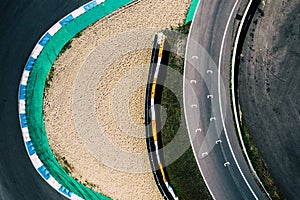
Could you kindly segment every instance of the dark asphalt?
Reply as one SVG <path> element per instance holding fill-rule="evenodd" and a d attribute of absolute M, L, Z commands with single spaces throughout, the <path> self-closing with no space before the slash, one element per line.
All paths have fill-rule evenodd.
<path fill-rule="evenodd" d="M 260 152 L 267 168 L 271 174 L 280 190 L 287 199 L 299 199 L 300 183 L 300 134 L 300 70 L 299 66 L 300 60 L 300 50 L 299 46 L 300 40 L 300 5 L 299 0 L 291 0 L 287 2 L 276 0 L 266 4 L 264 12 L 258 11 L 250 27 L 250 31 L 247 35 L 244 46 L 239 71 L 239 98 L 244 119 L 255 144 Z"/>
<path fill-rule="evenodd" d="M 38 174 L 33 167 L 26 152 L 23 141 L 19 124 L 18 113 L 18 89 L 19 83 L 23 69 L 30 53 L 40 37 L 56 22 L 65 15 L 88 1 L 89 0 L 74 0 L 70 1 L 58 0 L 27 0 L 17 1 L 1 0 L 0 5 L 0 95 L 0 160 L 0 199 L 7 200 L 26 200 L 65 199 L 49 186 Z"/>
<path fill-rule="evenodd" d="M 237 5 L 230 20 L 223 48 L 221 67 L 220 73 L 224 84 L 224 91 L 221 92 L 221 100 L 225 126 L 231 146 L 237 161 L 251 189 L 251 191 L 248 186 L 236 164 L 225 135 L 221 118 L 219 102 L 218 81 L 218 68 L 221 45 L 226 25 L 233 7 L 236 1 L 232 0 L 223 1 L 219 0 L 201 0 L 199 8 L 196 12 L 196 17 L 190 31 L 191 36 L 188 42 L 187 60 L 189 61 L 186 66 L 185 75 L 187 81 L 185 84 L 185 105 L 187 124 L 190 134 L 193 139 L 193 146 L 202 172 L 215 199 L 231 199 L 265 199 L 265 197 L 256 183 L 250 172 L 241 150 L 234 127 L 233 117 L 231 111 L 229 91 L 231 50 L 233 45 L 233 25 L 236 14 L 239 7 L 239 2 Z M 201 145 L 208 133 L 209 134 L 210 144 L 214 144 L 220 138 L 222 143 L 215 145 L 211 148 L 201 149 Z M 221 127 L 221 136 L 217 135 L 217 127 Z M 208 151 L 208 156 L 202 158 L 202 153 Z M 224 167 L 224 163 L 230 161 L 230 166 Z M 215 121 L 210 122 L 210 117 L 216 117 Z M 212 70 L 214 74 L 207 74 L 207 70 Z M 206 95 L 213 95 L 213 99 L 208 99 Z M 191 104 L 198 104 L 197 108 L 192 108 Z M 195 132 L 196 128 L 201 128 L 202 132 Z M 201 48 L 202 47 L 208 52 L 207 56 Z M 196 80 L 196 83 L 190 83 L 190 80 Z M 207 133 L 208 129 L 212 132 Z M 198 59 L 194 57 L 192 56 L 198 56 Z M 211 123 L 211 130 L 209 128 Z"/>

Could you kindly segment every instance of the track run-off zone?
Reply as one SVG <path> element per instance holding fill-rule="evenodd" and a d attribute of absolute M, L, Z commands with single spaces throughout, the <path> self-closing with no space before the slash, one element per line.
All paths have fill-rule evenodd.
<path fill-rule="evenodd" d="M 28 125 L 28 120 L 26 110 L 28 106 L 27 101 L 27 89 L 29 77 L 32 70 L 35 66 L 34 66 L 40 55 L 45 47 L 54 35 L 60 31 L 71 22 L 80 16 L 83 16 L 84 14 L 98 6 L 105 6 L 106 0 L 94 0 L 85 4 L 67 15 L 56 23 L 40 38 L 38 42 L 35 46 L 28 59 L 23 72 L 19 86 L 18 105 L 19 118 L 23 139 L 26 149 L 28 155 L 34 167 L 38 173 L 51 187 L 57 191 L 62 195 L 70 199 L 76 200 L 84 198 L 80 193 L 72 191 L 62 183 L 56 180 L 47 168 L 41 159 L 39 158 L 38 153 L 42 153 L 36 151 L 34 142 L 32 140 L 30 133 L 30 128 Z M 125 5 L 115 8 L 115 10 L 121 8 L 119 12 L 113 12 L 105 16 L 110 17 L 124 11 L 127 8 L 131 7 L 131 6 L 140 2 L 141 0 L 133 1 L 128 0 Z M 100 199 L 111 199 L 101 194 L 98 194 Z M 85 28 L 92 23 L 84 25 L 86 26 L 81 29 Z M 66 43 L 68 41 L 61 41 L 62 43 Z"/>
<path fill-rule="evenodd" d="M 40 176 L 54 189 L 64 196 L 70 199 L 83 199 L 82 196 L 77 194 L 62 183 L 56 180 L 49 170 L 40 158 L 35 148 L 35 144 L 32 140 L 30 133 L 30 129 L 28 126 L 28 120 L 26 110 L 28 105 L 26 101 L 28 81 L 32 70 L 39 56 L 53 36 L 67 25 L 78 17 L 98 6 L 101 4 L 105 5 L 105 0 L 93 0 L 73 11 L 60 20 L 49 29 L 40 39 L 29 56 L 22 75 L 19 87 L 18 104 L 19 117 L 22 134 L 27 153 L 34 167 Z M 156 149 L 155 149 L 158 167 L 161 174 L 164 184 L 174 200 L 178 198 L 167 180 L 161 160 L 158 151 L 158 147 L 156 127 L 155 116 L 154 101 L 156 85 L 156 81 L 158 76 L 164 47 L 164 43 L 165 37 L 161 37 L 162 41 L 160 43 L 157 67 L 155 73 L 151 90 L 151 105 L 152 121 L 152 126 L 153 130 L 152 132 Z M 115 12 L 110 13 L 105 16 L 108 19 L 123 12 L 128 8 L 142 1 L 143 0 L 133 0 L 129 3 L 123 6 Z M 107 197 L 103 196 L 103 199 L 110 199 Z M 68 41 L 64 41 L 61 43 L 65 43 Z M 166 197 L 170 195 L 163 195 Z"/>

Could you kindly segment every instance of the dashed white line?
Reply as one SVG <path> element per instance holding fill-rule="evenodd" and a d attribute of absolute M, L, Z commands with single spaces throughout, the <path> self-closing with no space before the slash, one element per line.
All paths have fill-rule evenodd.
<path fill-rule="evenodd" d="M 198 132 L 202 132 L 202 130 L 203 129 L 199 128 L 195 130 L 196 134 Z"/>
<path fill-rule="evenodd" d="M 229 163 L 228 161 L 224 163 L 224 167 L 226 167 L 230 165 L 230 161 Z"/>
<path fill-rule="evenodd" d="M 201 167 L 200 166 L 199 161 L 200 160 L 196 159 L 197 160 L 197 164 L 206 186 L 207 186 L 208 190 L 214 200 L 216 199 L 204 175 Z M 191 28 L 191 30 L 194 25 L 195 18 L 197 14 L 199 7 L 201 1 L 199 1 L 196 8 L 193 18 L 190 28 Z M 188 70 L 184 70 L 183 85 L 183 100 L 185 103 L 185 93 L 186 71 Z M 185 69 L 186 69 L 188 57 L 189 42 L 187 42 L 186 50 L 185 55 L 185 61 L 184 66 L 185 64 Z M 187 124 L 187 128 L 189 135 L 189 139 L 190 137 L 191 144 L 193 143 L 192 140 L 191 135 L 190 128 Z M 186 104 L 184 104 L 184 113 L 186 121 L 187 121 Z M 190 31 L 188 35 L 187 41 L 190 41 L 192 31 Z M 196 155 L 196 151 L 195 150 L 194 145 L 191 145 L 194 155 Z"/>
<path fill-rule="evenodd" d="M 210 119 L 211 123 L 212 121 L 216 121 L 216 117 L 211 117 Z"/>
<path fill-rule="evenodd" d="M 202 155 L 202 157 L 204 157 L 208 155 L 208 152 L 203 152 Z"/>
<path fill-rule="evenodd" d="M 211 70 L 207 70 L 207 74 L 213 74 L 213 71 Z"/>
<path fill-rule="evenodd" d="M 218 144 L 222 142 L 223 141 L 219 139 L 219 140 L 216 141 L 216 144 Z"/>

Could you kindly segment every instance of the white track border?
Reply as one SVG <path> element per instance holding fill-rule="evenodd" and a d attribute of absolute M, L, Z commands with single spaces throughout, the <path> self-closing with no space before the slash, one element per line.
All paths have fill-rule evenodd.
<path fill-rule="evenodd" d="M 262 182 L 256 172 L 248 155 L 247 150 L 244 144 L 243 137 L 242 135 L 238 117 L 237 110 L 235 88 L 235 81 L 234 83 L 235 75 L 235 67 L 236 53 L 239 40 L 243 25 L 245 21 L 246 17 L 253 2 L 253 0 L 249 0 L 248 4 L 244 13 L 241 21 L 239 25 L 238 31 L 235 39 L 232 57 L 231 62 L 232 60 L 232 70 L 231 74 L 232 92 L 231 96 L 233 105 L 234 117 L 235 122 L 238 133 L 239 139 L 241 143 L 243 151 L 250 169 L 268 197 L 270 199 L 272 199 L 270 195 L 265 188 Z"/>
<path fill-rule="evenodd" d="M 57 33 L 60 29 L 71 21 L 97 6 L 105 2 L 105 0 L 92 0 L 72 12 L 68 14 L 52 26 L 39 40 L 30 55 L 26 63 L 21 79 L 18 92 L 18 108 L 20 125 L 22 133 L 24 144 L 28 155 L 34 167 L 40 176 L 53 188 L 61 194 L 66 197 L 73 200 L 82 200 L 82 198 L 72 192 L 68 189 L 62 185 L 51 175 L 42 162 L 36 153 L 32 144 L 27 124 L 26 115 L 26 90 L 27 84 L 31 69 L 34 63 L 47 43 L 49 39 Z"/>

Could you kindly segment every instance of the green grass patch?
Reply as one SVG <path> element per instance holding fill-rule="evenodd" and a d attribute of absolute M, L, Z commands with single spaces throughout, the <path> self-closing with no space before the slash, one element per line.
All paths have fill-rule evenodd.
<path fill-rule="evenodd" d="M 249 132 L 249 130 L 247 126 L 243 117 L 241 117 L 241 122 L 240 126 L 243 139 L 247 152 L 248 155 L 253 167 L 264 186 L 267 191 L 273 200 L 282 200 L 286 199 L 283 195 L 279 190 L 275 182 L 264 163 L 263 159 L 258 150 Z M 234 109 L 232 101 L 232 84 L 233 84 L 231 80 L 232 76 L 232 70 L 234 70 L 232 64 L 232 60 L 230 60 L 230 72 L 229 91 L 231 102 L 231 107 L 232 113 Z M 257 182 L 257 183 L 263 192 L 263 189 L 258 181 Z M 253 176 L 256 181 L 256 178 L 252 172 L 251 172 Z M 242 146 L 240 140 L 238 140 L 240 145 L 241 146 Z M 235 126 L 235 130 L 237 134 L 237 132 L 236 125 Z M 236 87 L 239 83 L 235 83 Z M 232 56 L 233 51 L 232 49 L 231 56 Z M 246 158 L 244 154 L 245 160 Z M 238 134 L 237 137 L 239 137 Z M 234 121 L 236 124 L 235 120 Z"/>
<path fill-rule="evenodd" d="M 274 180 L 268 170 L 259 152 L 259 151 L 255 145 L 253 140 L 249 132 L 249 130 L 243 118 L 242 117 L 242 122 L 241 129 L 243 137 L 244 142 L 247 149 L 248 154 L 253 166 L 261 180 L 264 186 L 270 195 L 273 200 L 280 200 L 285 199 L 283 195 L 279 190 Z"/>
<path fill-rule="evenodd" d="M 189 147 L 177 160 L 169 165 L 165 168 L 171 185 L 179 199 L 185 200 L 206 199 L 212 199 L 199 170 L 191 147 Z M 183 101 L 182 84 L 182 80 L 178 80 L 178 77 L 168 77 L 169 84 L 178 85 L 176 91 L 176 95 L 166 87 L 163 88 L 162 93 L 161 104 L 167 114 L 167 118 L 161 132 L 162 145 L 165 146 L 178 134 L 178 130 L 181 124 L 183 131 L 180 132 L 182 140 L 189 140 L 187 129 L 183 116 L 183 107 L 181 106 Z M 168 67 L 178 71 L 182 76 L 184 68 L 184 57 L 172 52 L 177 52 L 178 48 L 181 48 L 181 51 L 185 52 L 186 40 L 186 36 L 176 34 L 173 30 L 187 35 L 191 23 L 185 24 L 187 25 L 180 24 L 176 27 L 172 27 L 171 30 L 165 30 L 164 33 L 167 37 L 168 42 L 173 49 L 169 56 Z M 168 152 L 164 152 L 165 160 L 168 160 Z"/>

